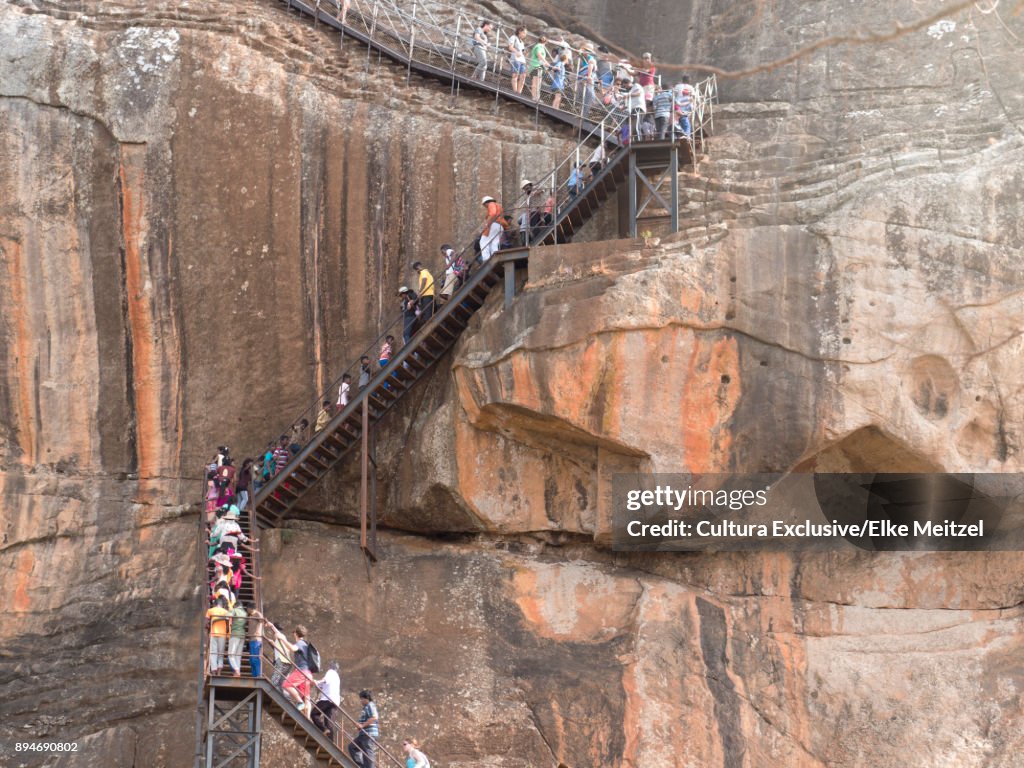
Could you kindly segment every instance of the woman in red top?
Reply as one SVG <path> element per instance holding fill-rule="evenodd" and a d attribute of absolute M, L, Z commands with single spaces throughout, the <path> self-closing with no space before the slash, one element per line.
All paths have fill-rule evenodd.
<path fill-rule="evenodd" d="M 656 68 L 652 62 L 652 55 L 648 52 L 644 52 L 641 66 L 636 69 L 636 80 L 643 89 L 648 112 L 651 112 L 651 102 L 653 101 L 656 81 Z"/>

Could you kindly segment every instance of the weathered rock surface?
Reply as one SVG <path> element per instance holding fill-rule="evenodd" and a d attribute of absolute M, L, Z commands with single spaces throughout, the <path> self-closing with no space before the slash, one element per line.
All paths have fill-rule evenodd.
<path fill-rule="evenodd" d="M 650 249 L 626 242 L 561 247 L 533 256 L 527 287 L 508 312 L 495 300 L 451 358 L 380 436 L 382 517 L 409 534 L 385 534 L 371 586 L 347 529 L 302 527 L 267 538 L 268 613 L 276 619 L 308 622 L 326 655 L 342 659 L 347 696 L 364 684 L 380 691 L 389 740 L 416 734 L 442 765 L 774 766 L 1016 766 L 1021 749 L 1021 574 L 1019 555 L 614 555 L 607 550 L 609 478 L 618 471 L 842 469 L 1021 470 L 1022 164 L 1019 16 L 970 9 L 948 20 L 914 27 L 933 7 L 699 3 L 611 7 L 581 4 L 578 17 L 628 47 L 746 70 L 830 35 L 908 27 L 890 39 L 821 48 L 788 66 L 727 83 L 707 156 L 683 184 L 688 230 Z M 472 229 L 481 193 L 513 194 L 521 177 L 548 168 L 570 135 L 515 108 L 467 96 L 450 105 L 446 90 L 387 66 L 366 71 L 366 51 L 313 31 L 271 3 L 214 3 L 9 3 L 0 10 L 0 500 L 3 626 L 0 630 L 0 765 L 39 764 L 10 751 L 16 738 L 80 739 L 84 750 L 67 766 L 191 765 L 198 635 L 193 502 L 200 464 L 219 440 L 249 452 L 287 423 L 375 333 L 409 261 Z M 308 517 L 350 522 L 355 489 L 344 471 L 306 502 Z M 297 765 L 302 753 L 274 730 L 265 739 L 271 763 Z M 649 36 L 635 38 L 624 13 L 663 20 Z M 588 235 L 610 237 L 612 213 Z M 531 11 L 571 27 L 549 6 Z"/>
<path fill-rule="evenodd" d="M 267 612 L 307 623 L 324 654 L 341 662 L 345 702 L 354 708 L 358 689 L 373 688 L 392 744 L 413 735 L 451 766 L 610 765 L 927 765 L 942 764 L 1011 766 L 1023 745 L 1019 702 L 1020 597 L 1018 555 L 823 556 L 794 563 L 789 556 L 724 555 L 608 557 L 581 546 L 548 551 L 509 540 L 438 543 L 412 536 L 383 535 L 381 561 L 368 584 L 355 537 L 316 526 L 268 536 L 271 563 L 265 573 L 276 587 Z"/>

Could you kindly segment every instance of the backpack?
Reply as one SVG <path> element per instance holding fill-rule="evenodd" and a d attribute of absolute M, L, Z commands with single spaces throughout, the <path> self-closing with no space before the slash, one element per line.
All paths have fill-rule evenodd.
<path fill-rule="evenodd" d="M 307 640 L 306 660 L 310 673 L 319 673 L 321 670 L 321 657 L 319 652 L 312 643 Z"/>

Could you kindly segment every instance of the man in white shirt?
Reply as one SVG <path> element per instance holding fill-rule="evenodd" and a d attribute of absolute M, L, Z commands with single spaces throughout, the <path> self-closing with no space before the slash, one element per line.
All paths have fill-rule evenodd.
<path fill-rule="evenodd" d="M 351 389 L 351 375 L 347 373 L 342 376 L 342 381 L 339 387 L 339 393 L 337 405 L 339 409 L 343 408 L 348 405 Z"/>
<path fill-rule="evenodd" d="M 315 725 L 330 739 L 334 742 L 335 725 L 332 718 L 340 706 L 341 694 L 341 685 L 337 662 L 331 662 L 327 671 L 321 680 L 315 683 L 321 694 L 313 709 L 312 719 Z"/>
<path fill-rule="evenodd" d="M 522 92 L 525 84 L 527 66 L 526 61 L 524 40 L 526 33 L 525 27 L 519 26 L 508 40 L 509 57 L 511 72 L 511 87 L 517 94 Z"/>

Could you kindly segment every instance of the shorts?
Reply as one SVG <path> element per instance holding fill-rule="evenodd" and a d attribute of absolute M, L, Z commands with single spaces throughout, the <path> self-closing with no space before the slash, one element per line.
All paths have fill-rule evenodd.
<path fill-rule="evenodd" d="M 510 63 L 511 69 L 513 74 L 521 74 L 525 73 L 526 69 L 526 63 L 514 60 L 511 60 Z"/>
<path fill-rule="evenodd" d="M 283 686 L 285 688 L 294 688 L 300 695 L 304 699 L 308 697 L 310 689 L 310 679 L 307 672 L 298 669 L 294 669 L 285 680 Z"/>

